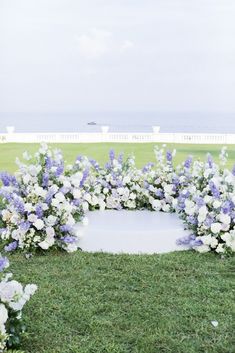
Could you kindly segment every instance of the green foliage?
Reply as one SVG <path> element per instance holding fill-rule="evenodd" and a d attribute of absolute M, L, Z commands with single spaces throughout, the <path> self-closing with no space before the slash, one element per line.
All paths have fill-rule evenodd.
<path fill-rule="evenodd" d="M 8 333 L 7 346 L 9 348 L 15 348 L 19 347 L 21 341 L 22 335 L 26 331 L 26 327 L 23 321 L 22 320 L 17 318 L 17 313 L 12 310 L 10 310 L 9 313 L 10 319 L 8 319 L 6 327 Z"/>

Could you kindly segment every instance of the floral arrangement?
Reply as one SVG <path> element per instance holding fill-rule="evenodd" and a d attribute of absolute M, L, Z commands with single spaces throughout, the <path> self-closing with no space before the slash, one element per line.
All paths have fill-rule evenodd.
<path fill-rule="evenodd" d="M 33 284 L 29 284 L 24 287 L 23 288 L 22 284 L 12 279 L 12 273 L 4 273 L 6 269 L 9 265 L 8 259 L 0 255 L 0 352 L 5 352 L 5 348 L 14 348 L 18 346 L 20 342 L 21 335 L 25 330 L 25 326 L 22 320 L 22 309 L 26 303 L 35 292 L 37 290 L 37 286 Z"/>
<path fill-rule="evenodd" d="M 5 245 L 5 251 L 9 252 L 18 249 L 23 249 L 27 251 L 32 251 L 38 248 L 45 250 L 52 248 L 60 248 L 70 252 L 76 251 L 78 247 L 79 233 L 76 227 L 76 223 L 82 219 L 84 213 L 81 205 L 78 205 L 70 198 L 75 189 L 66 176 L 64 170 L 64 164 L 61 152 L 57 150 L 51 151 L 44 143 L 33 157 L 26 153 L 23 156 L 28 163 L 22 163 L 17 159 L 18 170 L 13 177 L 3 172 L 0 177 L 3 185 L 0 191 L 3 201 L 1 215 L 3 226 L 0 231 L 1 238 Z M 77 184 L 78 175 L 73 176 L 74 184 Z"/>
<path fill-rule="evenodd" d="M 206 162 L 198 161 L 189 156 L 184 163 L 176 166 L 174 162 L 175 151 L 167 151 L 165 145 L 155 148 L 156 164 L 149 163 L 141 169 L 136 168 L 134 156 L 124 159 L 122 154 L 116 156 L 114 150 L 110 151 L 108 163 L 101 167 L 95 160 L 80 156 L 76 159 L 75 164 L 65 166 L 60 150 L 51 151 L 46 145 L 42 145 L 33 158 L 25 152 L 24 157 L 29 163 L 25 164 L 17 160 L 19 171 L 13 176 L 6 173 L 1 173 L 2 187 L 0 191 L 3 201 L 1 215 L 0 236 L 5 245 L 5 251 L 11 251 L 17 249 L 33 250 L 39 248 L 46 250 L 53 247 L 61 248 L 69 252 L 76 251 L 78 247 L 81 230 L 80 224 L 87 224 L 86 211 L 97 209 L 127 209 L 131 210 L 142 209 L 149 209 L 154 211 L 177 212 L 184 222 L 186 228 L 192 231 L 192 236 L 178 240 L 178 245 L 185 244 L 194 249 L 201 252 L 212 251 L 219 253 L 235 252 L 235 168 L 232 172 L 225 168 L 228 155 L 226 147 L 221 150 L 219 166 L 215 163 L 209 154 Z"/>
<path fill-rule="evenodd" d="M 193 235 L 179 240 L 177 244 L 186 244 L 200 252 L 214 251 L 218 253 L 235 252 L 235 172 L 220 168 L 213 160 L 209 154 L 206 163 L 196 161 L 186 165 L 187 173 L 184 172 L 185 176 L 187 174 L 187 183 L 181 188 L 178 200 L 177 209 L 181 218 L 183 219 L 188 229 L 192 230 Z M 226 149 L 222 149 L 220 157 L 222 167 L 226 162 Z"/>
<path fill-rule="evenodd" d="M 147 208 L 156 211 L 170 212 L 174 212 L 177 201 L 179 185 L 179 180 L 174 167 L 173 162 L 173 158 L 176 153 L 175 149 L 173 152 L 169 151 L 165 151 L 165 144 L 160 149 L 157 145 L 155 148 L 156 164 L 152 163 L 148 163 L 142 170 L 143 175 L 144 179 L 141 188 L 140 198 L 145 201 L 145 208 Z"/>

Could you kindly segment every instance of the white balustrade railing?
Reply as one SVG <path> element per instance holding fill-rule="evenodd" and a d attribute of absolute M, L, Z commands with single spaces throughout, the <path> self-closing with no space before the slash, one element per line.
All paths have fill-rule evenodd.
<path fill-rule="evenodd" d="M 161 143 L 180 143 L 203 144 L 235 144 L 235 134 L 213 134 L 201 133 L 203 134 L 195 133 L 151 133 L 109 132 L 87 133 L 82 133 L 6 133 L 0 134 L 0 143 L 38 143 L 42 142 L 55 143 L 84 143 L 107 142 L 115 142 L 119 143 L 123 142 L 130 143 L 142 143 L 146 142 Z"/>

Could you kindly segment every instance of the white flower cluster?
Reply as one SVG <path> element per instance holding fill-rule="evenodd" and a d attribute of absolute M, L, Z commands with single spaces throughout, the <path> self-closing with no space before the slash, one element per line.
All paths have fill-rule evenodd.
<path fill-rule="evenodd" d="M 24 329 L 20 323 L 22 320 L 22 309 L 26 303 L 35 292 L 37 290 L 37 286 L 33 284 L 29 284 L 24 287 L 23 288 L 22 284 L 12 279 L 12 273 L 3 274 L 3 272 L 9 265 L 8 259 L 0 255 L 0 352 L 4 351 L 7 345 L 10 346 L 14 346 L 14 341 L 18 342 L 21 332 Z"/>
<path fill-rule="evenodd" d="M 178 199 L 178 210 L 181 217 L 185 222 L 188 229 L 191 229 L 196 237 L 192 242 L 192 247 L 201 252 L 207 252 L 212 250 L 218 253 L 231 252 L 235 252 L 235 178 L 234 173 L 226 169 L 222 170 L 215 164 L 209 155 L 206 163 L 195 161 L 188 169 L 187 174 L 188 180 L 185 186 L 181 188 Z M 225 155 L 222 152 L 222 157 Z M 185 170 L 183 175 L 186 175 Z"/>
<path fill-rule="evenodd" d="M 79 233 L 76 227 L 76 223 L 83 217 L 82 205 L 77 205 L 72 202 L 71 195 L 75 191 L 75 186 L 79 181 L 76 175 L 73 176 L 74 185 L 70 182 L 69 178 L 65 176 L 63 159 L 61 154 L 58 150 L 52 151 L 46 145 L 42 145 L 33 158 L 25 153 L 24 157 L 30 164 L 25 164 L 17 160 L 19 169 L 14 177 L 5 175 L 2 176 L 3 187 L 1 189 L 1 193 L 5 207 L 1 212 L 1 217 L 5 227 L 0 230 L 1 239 L 6 243 L 5 250 L 10 251 L 17 249 L 33 250 L 37 248 L 47 250 L 52 247 L 62 248 L 68 252 L 72 252 L 77 250 L 79 237 Z"/>

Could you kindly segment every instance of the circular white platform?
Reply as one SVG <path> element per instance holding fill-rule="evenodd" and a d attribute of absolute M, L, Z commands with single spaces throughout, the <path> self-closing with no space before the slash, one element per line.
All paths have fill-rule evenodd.
<path fill-rule="evenodd" d="M 88 213 L 89 225 L 83 228 L 79 246 L 85 251 L 94 252 L 126 253 L 133 254 L 146 253 L 144 254 L 163 253 L 188 249 L 176 245 L 176 240 L 191 233 L 183 229 L 183 224 L 176 214 L 171 214 L 159 212 L 143 211 L 124 211 L 107 210 L 105 211 L 94 211 Z"/>

